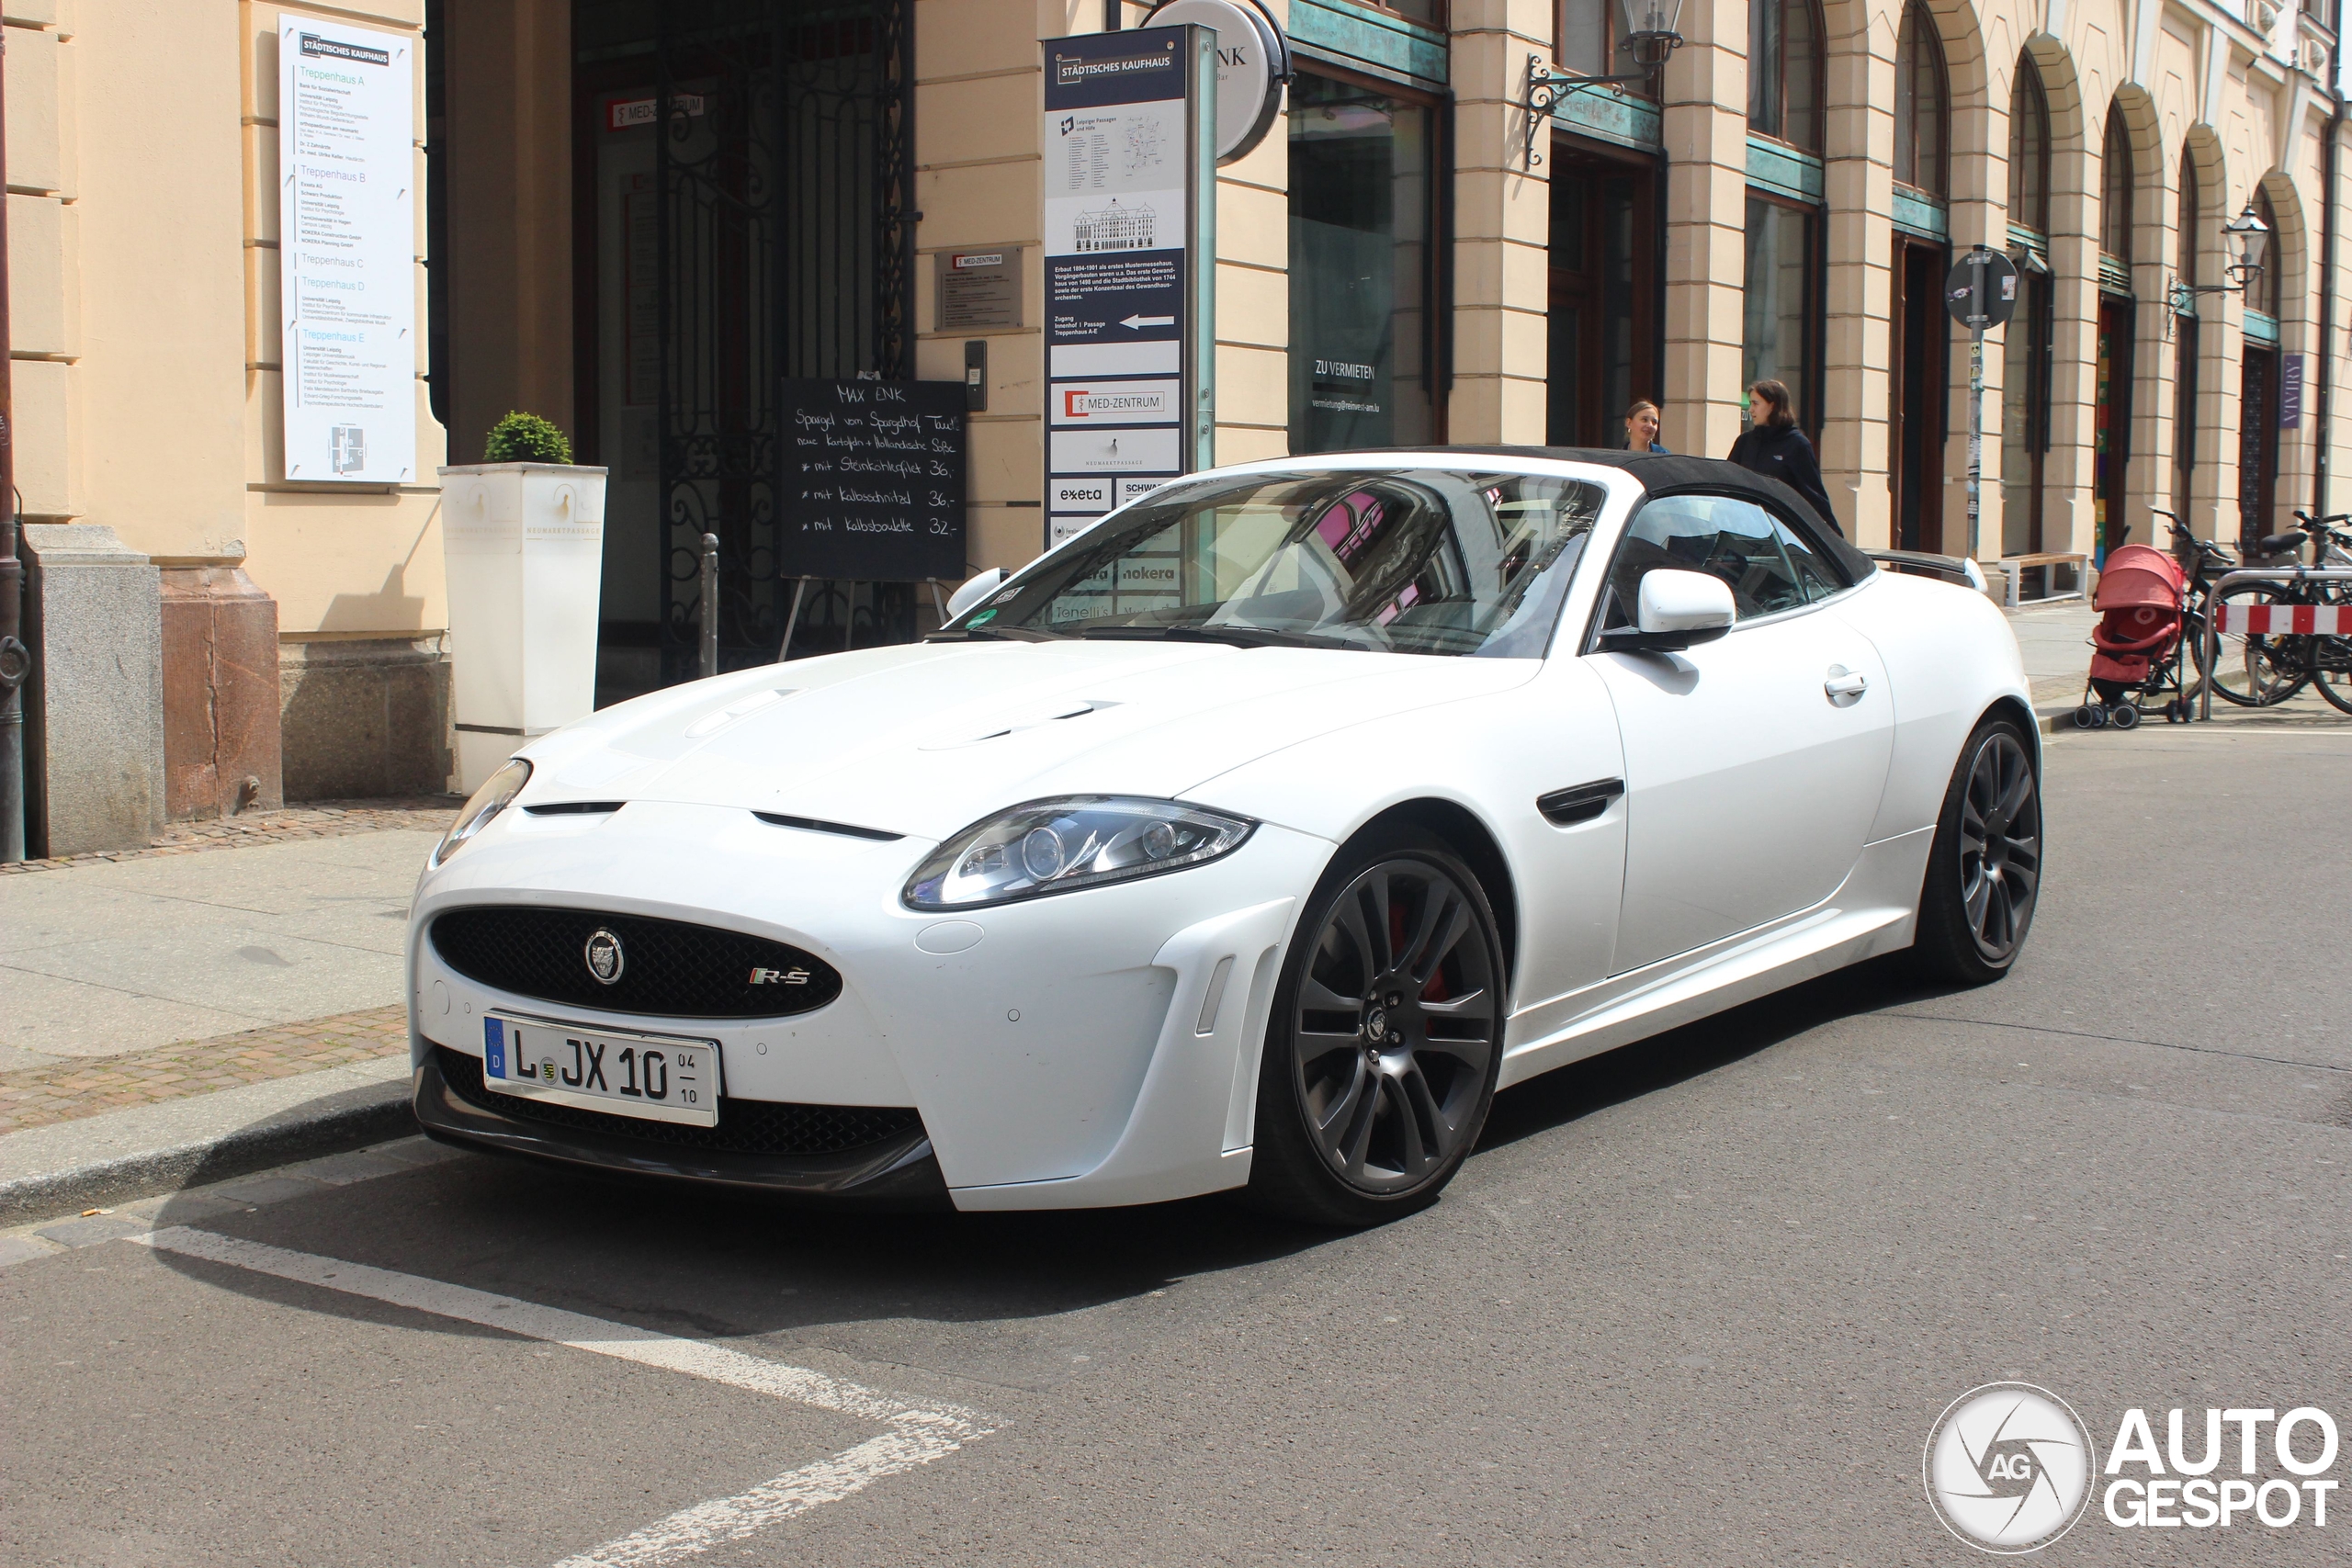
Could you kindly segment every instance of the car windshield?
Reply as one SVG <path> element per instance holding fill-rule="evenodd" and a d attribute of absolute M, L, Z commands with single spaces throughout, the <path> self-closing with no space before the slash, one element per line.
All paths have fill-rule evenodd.
<path fill-rule="evenodd" d="M 1175 485 L 1102 524 L 947 629 L 968 637 L 1159 638 L 1488 657 L 1542 657 L 1581 550 L 1608 498 L 1601 483 L 1557 476 L 1410 468 L 1278 473 Z"/>

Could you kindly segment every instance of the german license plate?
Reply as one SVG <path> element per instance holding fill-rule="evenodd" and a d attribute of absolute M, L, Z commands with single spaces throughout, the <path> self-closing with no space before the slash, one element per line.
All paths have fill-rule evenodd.
<path fill-rule="evenodd" d="M 720 1055 L 715 1043 L 707 1040 L 635 1034 L 494 1015 L 484 1015 L 484 1084 L 492 1090 L 645 1119 L 705 1126 L 716 1126 L 721 1089 Z"/>

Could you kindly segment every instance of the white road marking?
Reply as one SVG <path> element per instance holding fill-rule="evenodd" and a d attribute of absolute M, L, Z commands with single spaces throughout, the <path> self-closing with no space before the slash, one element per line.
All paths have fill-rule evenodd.
<path fill-rule="evenodd" d="M 752 1535 L 785 1518 L 855 1493 L 877 1480 L 932 1462 L 995 1430 L 973 1410 L 942 1403 L 919 1404 L 874 1389 L 712 1344 L 671 1336 L 470 1288 L 184 1227 L 169 1227 L 128 1239 L 149 1247 L 507 1332 L 887 1425 L 888 1430 L 841 1452 L 784 1474 L 741 1495 L 703 1502 L 559 1563 L 556 1568 L 656 1568 Z"/>

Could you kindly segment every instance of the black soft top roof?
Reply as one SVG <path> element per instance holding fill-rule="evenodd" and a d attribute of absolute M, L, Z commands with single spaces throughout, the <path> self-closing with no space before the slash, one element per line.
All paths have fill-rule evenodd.
<path fill-rule="evenodd" d="M 1552 446 L 1496 445 L 1431 446 L 1388 449 L 1388 455 L 1405 452 L 1550 459 L 1620 468 L 1634 478 L 1651 496 L 1697 490 L 1746 494 L 1786 516 L 1792 524 L 1803 527 L 1819 547 L 1840 562 L 1851 581 L 1860 581 L 1876 570 L 1876 563 L 1848 541 L 1833 519 L 1820 519 L 1812 506 L 1790 486 L 1724 460 L 1683 455 Z"/>

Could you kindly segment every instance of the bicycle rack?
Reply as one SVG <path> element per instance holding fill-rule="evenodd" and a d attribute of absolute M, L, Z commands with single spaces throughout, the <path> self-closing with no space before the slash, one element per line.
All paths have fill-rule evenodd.
<path fill-rule="evenodd" d="M 2219 647 L 2219 607 L 2224 590 L 2237 583 L 2254 581 L 2293 583 L 2334 581 L 2352 582 L 2352 569 L 2297 567 L 2290 569 L 2234 570 L 2222 576 L 2208 592 L 2204 632 L 2204 670 L 2199 716 L 2200 721 L 2210 721 Z"/>

